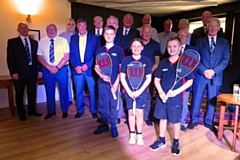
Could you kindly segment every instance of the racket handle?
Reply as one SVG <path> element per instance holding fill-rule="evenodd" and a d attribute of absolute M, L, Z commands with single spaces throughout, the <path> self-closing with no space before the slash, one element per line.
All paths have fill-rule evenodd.
<path fill-rule="evenodd" d="M 134 98 L 133 104 L 132 115 L 135 115 L 136 111 L 136 100 Z"/>
<path fill-rule="evenodd" d="M 117 100 L 117 97 L 115 93 L 112 93 L 113 99 L 116 100 Z"/>

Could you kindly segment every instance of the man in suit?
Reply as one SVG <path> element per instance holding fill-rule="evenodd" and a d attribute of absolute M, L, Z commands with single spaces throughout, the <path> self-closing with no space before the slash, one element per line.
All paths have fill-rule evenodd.
<path fill-rule="evenodd" d="M 95 16 L 93 20 L 94 27 L 95 27 L 94 29 L 89 31 L 91 33 L 99 37 L 100 43 L 101 46 L 105 45 L 105 40 L 103 36 L 103 18 L 100 16 Z"/>
<path fill-rule="evenodd" d="M 19 36 L 8 40 L 7 49 L 7 62 L 9 71 L 12 78 L 15 90 L 15 95 L 17 107 L 19 118 L 22 121 L 26 120 L 26 113 L 23 104 L 23 98 L 25 86 L 27 87 L 28 110 L 28 115 L 39 116 L 43 115 L 37 112 L 36 111 L 36 85 L 37 79 L 42 78 L 42 74 L 40 65 L 38 65 L 37 56 L 36 54 L 38 45 L 37 41 L 33 40 L 34 39 L 29 39 L 28 35 L 29 29 L 27 24 L 21 22 L 18 25 L 17 31 L 19 32 Z"/>
<path fill-rule="evenodd" d="M 137 37 L 138 37 L 139 39 L 140 35 L 139 31 L 133 28 L 132 27 L 132 26 L 134 22 L 133 16 L 129 13 L 125 15 L 122 22 L 123 22 L 123 27 L 122 27 L 117 30 L 117 34 L 121 35 L 121 40 L 120 45 L 123 49 L 125 54 L 125 56 L 127 56 L 131 55 L 130 47 L 130 43 L 133 39 Z"/>
<path fill-rule="evenodd" d="M 62 118 L 67 118 L 68 114 L 69 101 L 68 90 L 68 71 L 69 49 L 69 45 L 66 39 L 61 37 L 57 36 L 57 29 L 55 24 L 49 24 L 46 29 L 47 35 L 47 37 L 41 39 L 39 43 L 37 54 L 38 56 L 38 60 L 43 66 L 43 78 L 46 92 L 47 102 L 47 109 L 48 113 L 44 118 L 44 119 L 48 119 L 55 115 L 56 115 L 56 111 L 55 94 L 56 83 L 58 83 L 59 90 L 60 96 L 60 102 L 62 110 Z"/>
<path fill-rule="evenodd" d="M 137 28 L 137 30 L 139 30 L 141 37 L 142 35 L 142 33 L 143 25 L 147 24 L 151 26 L 151 20 L 152 22 L 151 17 L 149 14 L 145 14 L 142 19 L 142 27 Z M 152 28 L 152 34 L 151 38 L 157 42 L 159 43 L 160 41 L 159 40 L 158 33 L 156 29 L 152 27 L 151 30 Z"/>
<path fill-rule="evenodd" d="M 204 37 L 208 35 L 207 33 L 207 29 L 206 25 L 208 21 L 208 20 L 213 18 L 212 13 L 210 11 L 206 11 L 202 13 L 202 20 L 203 26 L 195 29 L 194 30 L 191 37 L 191 42 L 189 43 L 193 46 L 195 46 L 196 40 L 202 37 Z M 217 35 L 220 37 L 223 37 L 224 39 L 224 35 L 223 30 L 221 27 Z"/>
<path fill-rule="evenodd" d="M 59 34 L 59 36 L 67 39 L 68 43 L 69 45 L 70 43 L 70 39 L 72 35 L 76 34 L 75 30 L 76 26 L 75 21 L 73 18 L 69 18 L 66 22 L 66 31 Z M 72 98 L 73 100 L 72 91 L 72 78 L 70 66 L 69 64 L 68 71 L 68 89 L 69 99 L 69 103 L 72 104 Z"/>
<path fill-rule="evenodd" d="M 87 32 L 87 23 L 84 19 L 81 19 L 77 20 L 77 28 L 79 32 L 79 33 L 74 35 L 71 37 L 70 48 L 70 61 L 73 68 L 72 74 L 73 72 L 74 81 L 76 89 L 77 101 L 77 112 L 74 118 L 79 118 L 83 115 L 85 110 L 83 101 L 84 85 L 86 81 L 88 88 L 88 89 L 90 93 L 90 111 L 92 115 L 92 118 L 96 119 L 98 118 L 97 111 L 97 106 L 95 94 L 95 82 L 92 75 L 92 68 L 94 61 L 94 54 L 97 48 L 98 44 L 98 37 L 93 34 Z"/>
<path fill-rule="evenodd" d="M 201 57 L 200 63 L 195 72 L 195 77 L 193 85 L 193 102 L 191 110 L 191 123 L 188 124 L 187 128 L 192 129 L 198 125 L 200 111 L 202 100 L 206 89 L 207 99 L 207 105 L 206 109 L 207 109 L 204 119 L 204 126 L 209 129 L 215 133 L 218 131 L 214 126 L 213 122 L 214 116 L 214 112 L 216 104 L 216 100 L 219 93 L 220 88 L 222 84 L 223 71 L 227 66 L 229 62 L 230 54 L 229 44 L 227 40 L 217 35 L 220 29 L 220 21 L 214 18 L 207 21 L 207 26 L 208 36 L 199 39 L 196 43 L 196 47 Z"/>
<path fill-rule="evenodd" d="M 190 87 L 185 91 L 184 95 L 183 100 L 182 114 L 180 122 L 182 132 L 183 131 L 187 131 L 186 127 L 185 126 L 185 119 L 187 115 L 188 109 L 188 101 L 190 92 L 192 89 L 192 87 Z M 190 49 L 196 50 L 196 48 L 187 44 L 189 34 L 187 30 L 186 29 L 186 28 L 179 30 L 177 34 L 178 37 L 180 38 L 182 47 L 181 51 L 178 53 L 180 54 L 184 53 L 185 50 Z"/>

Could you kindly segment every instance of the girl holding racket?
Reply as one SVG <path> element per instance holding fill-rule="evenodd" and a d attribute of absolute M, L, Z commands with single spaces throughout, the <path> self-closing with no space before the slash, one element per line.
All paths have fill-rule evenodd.
<path fill-rule="evenodd" d="M 142 136 L 143 114 L 143 110 L 146 105 L 146 101 L 147 97 L 148 87 L 151 81 L 151 67 L 149 59 L 141 56 L 141 53 L 144 47 L 144 46 L 140 38 L 136 38 L 131 42 L 130 49 L 131 49 L 133 54 L 123 59 L 120 74 L 120 79 L 123 86 L 126 92 L 125 91 L 125 96 L 128 112 L 129 117 L 128 117 L 130 132 L 129 144 L 134 144 L 137 142 L 138 145 L 143 145 L 144 143 Z M 135 128 L 137 128 L 137 132 L 135 132 Z"/>
<path fill-rule="evenodd" d="M 150 146 L 150 150 L 155 151 L 159 149 L 159 147 L 165 147 L 166 145 L 165 138 L 165 134 L 167 126 L 167 122 L 172 123 L 173 129 L 174 138 L 172 148 L 172 153 L 175 157 L 180 154 L 179 139 L 180 127 L 180 123 L 182 107 L 183 102 L 182 101 L 183 93 L 186 89 L 192 85 L 193 79 L 193 74 L 189 74 L 184 78 L 176 82 L 176 73 L 179 60 L 179 53 L 182 47 L 180 39 L 177 37 L 173 37 L 168 40 L 167 45 L 167 49 L 170 57 L 162 60 L 158 67 L 157 71 L 155 75 L 154 83 L 158 92 L 157 100 L 154 112 L 154 118 L 160 119 L 159 124 L 159 139 Z"/>

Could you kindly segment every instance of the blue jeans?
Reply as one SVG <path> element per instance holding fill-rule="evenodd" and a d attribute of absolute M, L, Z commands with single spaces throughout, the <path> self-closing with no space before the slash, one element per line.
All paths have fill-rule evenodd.
<path fill-rule="evenodd" d="M 188 109 L 188 102 L 190 91 L 186 91 L 184 95 L 184 102 L 182 110 L 181 119 L 180 123 L 181 125 L 185 125 L 185 119 L 187 115 Z"/>
<path fill-rule="evenodd" d="M 68 77 L 67 70 L 68 70 L 67 66 L 63 66 L 56 74 L 52 74 L 45 68 L 43 68 L 43 78 L 46 92 L 47 102 L 47 106 L 48 114 L 51 114 L 56 112 L 55 95 L 56 82 L 58 84 L 60 96 L 60 102 L 62 110 L 63 114 L 64 113 L 68 112 L 69 102 L 69 97 L 67 93 L 68 93 Z"/>

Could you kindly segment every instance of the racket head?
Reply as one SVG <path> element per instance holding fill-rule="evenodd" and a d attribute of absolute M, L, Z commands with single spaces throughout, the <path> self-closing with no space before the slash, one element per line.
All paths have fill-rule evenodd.
<path fill-rule="evenodd" d="M 141 85 L 144 78 L 145 70 L 145 64 L 140 63 L 142 62 L 136 61 L 135 61 L 131 62 L 131 63 L 127 65 L 127 75 L 129 83 L 130 84 L 133 91 L 134 91 L 138 90 Z"/>
<path fill-rule="evenodd" d="M 179 58 L 177 65 L 176 72 L 176 77 L 179 79 L 181 79 L 185 77 L 191 73 L 198 65 L 200 61 L 200 57 L 199 53 L 195 50 L 191 49 L 188 49 L 184 51 Z"/>
<path fill-rule="evenodd" d="M 109 77 L 111 77 L 112 71 L 112 61 L 111 57 L 108 53 L 104 52 L 97 54 L 96 59 L 96 64 L 99 66 L 101 73 Z"/>

